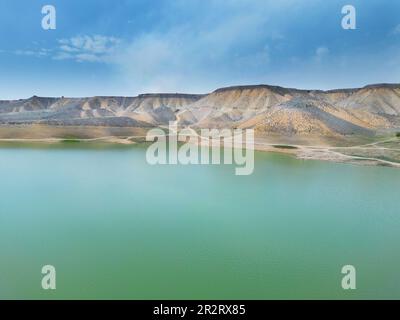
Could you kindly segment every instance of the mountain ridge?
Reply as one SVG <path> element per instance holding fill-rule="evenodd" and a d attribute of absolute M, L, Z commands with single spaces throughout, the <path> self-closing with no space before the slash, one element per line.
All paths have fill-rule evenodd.
<path fill-rule="evenodd" d="M 18 125 L 41 124 L 61 126 L 150 127 L 163 126 L 174 120 L 181 126 L 191 126 L 195 128 L 252 128 L 261 133 L 274 133 L 286 135 L 295 135 L 318 134 L 326 136 L 365 135 L 372 135 L 389 130 L 398 130 L 400 125 L 400 83 L 377 83 L 358 88 L 319 90 L 289 88 L 265 84 L 232 86 L 220 88 L 206 94 L 170 93 L 147 93 L 134 96 L 54 97 L 40 97 L 35 95 L 27 99 L 9 100 L 0 100 L 0 125 Z"/>
<path fill-rule="evenodd" d="M 222 91 L 232 89 L 243 89 L 270 88 L 277 88 L 281 89 L 297 91 L 302 92 L 317 92 L 330 93 L 351 91 L 352 92 L 357 91 L 362 89 L 375 88 L 400 88 L 400 83 L 375 83 L 373 84 L 369 84 L 361 87 L 347 88 L 337 88 L 324 90 L 322 89 L 303 89 L 287 87 L 276 85 L 263 84 L 249 85 L 235 85 L 217 88 L 209 93 L 201 93 L 197 94 L 193 93 L 174 92 L 154 92 L 142 93 L 137 95 L 131 96 L 112 95 L 110 96 L 104 95 L 99 95 L 83 97 L 63 96 L 40 96 L 34 95 L 27 98 L 11 99 L 0 99 L 0 103 L 5 102 L 19 101 L 26 100 L 34 98 L 55 99 L 65 98 L 72 99 L 82 99 L 99 97 L 100 98 L 136 98 L 150 96 L 156 97 L 157 96 L 174 97 L 172 96 L 180 97 L 191 96 L 198 97 L 205 96 L 213 92 Z"/>

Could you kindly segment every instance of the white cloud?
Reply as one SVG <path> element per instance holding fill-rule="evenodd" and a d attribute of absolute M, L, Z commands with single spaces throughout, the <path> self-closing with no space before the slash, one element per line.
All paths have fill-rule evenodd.
<path fill-rule="evenodd" d="M 80 50 L 76 48 L 72 47 L 68 45 L 62 45 L 59 47 L 62 52 L 79 52 Z"/>
<path fill-rule="evenodd" d="M 50 49 L 40 48 L 42 49 L 17 50 L 14 51 L 14 54 L 19 55 L 25 56 L 44 57 L 49 55 L 51 51 Z"/>
<path fill-rule="evenodd" d="M 317 62 L 321 62 L 325 57 L 329 55 L 330 51 L 327 47 L 323 46 L 321 46 L 317 48 L 315 52 L 315 56 L 314 57 Z"/>
<path fill-rule="evenodd" d="M 286 42 L 284 30 L 274 23 L 277 14 L 284 6 L 292 7 L 294 0 L 282 0 L 284 3 L 266 0 L 257 0 L 250 2 L 242 0 L 227 0 L 223 3 L 218 0 L 212 0 L 205 6 L 202 0 L 194 0 L 189 3 L 182 0 L 170 1 L 168 10 L 176 13 L 177 18 L 171 23 L 162 23 L 162 29 L 156 25 L 136 34 L 131 38 L 121 39 L 104 35 L 80 35 L 59 40 L 51 55 L 54 60 L 69 60 L 82 63 L 108 63 L 114 70 L 113 75 L 121 87 L 127 88 L 131 94 L 149 91 L 189 92 L 194 91 L 206 92 L 219 86 L 246 83 L 264 79 L 274 61 L 274 51 L 279 43 Z M 251 79 L 254 74 L 259 78 Z M 184 15 L 187 20 L 179 18 Z"/>
<path fill-rule="evenodd" d="M 400 35 L 400 24 L 399 24 L 392 30 L 392 34 L 395 35 Z"/>
<path fill-rule="evenodd" d="M 117 46 L 121 43 L 121 40 L 115 37 L 111 37 L 102 35 L 96 35 L 92 36 L 86 35 L 81 35 L 66 39 L 58 39 L 59 44 L 58 51 L 53 58 L 57 60 L 73 59 L 78 62 L 106 62 L 115 51 Z"/>
<path fill-rule="evenodd" d="M 259 5 L 245 5 L 243 1 L 230 0 L 229 5 L 224 6 L 224 17 L 210 15 L 202 16 L 202 20 L 176 26 L 163 31 L 150 31 L 125 42 L 109 61 L 113 63 L 119 70 L 119 78 L 124 79 L 127 85 L 137 92 L 154 91 L 207 91 L 219 86 L 240 82 L 246 82 L 250 74 L 257 73 L 261 77 L 266 74 L 269 67 L 273 60 L 273 48 L 275 43 L 284 41 L 284 35 L 273 28 L 269 22 L 274 12 L 263 3 Z M 220 2 L 215 2 L 215 6 L 221 6 Z"/>

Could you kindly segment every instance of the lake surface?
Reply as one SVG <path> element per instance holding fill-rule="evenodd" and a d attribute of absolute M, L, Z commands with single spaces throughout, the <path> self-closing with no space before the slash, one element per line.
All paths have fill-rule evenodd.
<path fill-rule="evenodd" d="M 250 176 L 235 176 L 231 165 L 151 166 L 146 163 L 144 147 L 56 147 L 46 148 L 1 146 L 0 152 L 0 298 L 37 299 L 93 298 L 126 299 L 250 299 L 335 298 L 346 299 L 369 298 L 400 298 L 400 169 L 297 160 L 287 156 L 269 153 L 257 153 L 254 174 Z M 357 290 L 346 291 L 341 288 L 341 267 L 349 263 L 357 268 Z M 48 264 L 54 265 L 57 271 L 57 289 L 52 291 L 41 290 L 41 267 Z"/>

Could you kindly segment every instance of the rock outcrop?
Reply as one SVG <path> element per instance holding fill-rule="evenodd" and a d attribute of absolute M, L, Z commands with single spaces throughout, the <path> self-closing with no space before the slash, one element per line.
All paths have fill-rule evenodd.
<path fill-rule="evenodd" d="M 315 134 L 327 136 L 350 135 L 370 135 L 387 130 L 397 130 L 400 126 L 400 84 L 378 84 L 352 89 L 342 89 L 325 91 L 317 90 L 304 90 L 265 85 L 239 86 L 218 89 L 211 93 L 202 95 L 188 94 L 144 94 L 134 97 L 107 97 L 71 98 L 62 97 L 56 98 L 46 98 L 34 96 L 28 99 L 0 101 L 0 124 L 43 124 L 63 126 L 149 127 L 167 125 L 171 121 L 177 121 L 180 126 L 190 126 L 194 128 L 254 128 L 257 132 L 290 135 Z"/>

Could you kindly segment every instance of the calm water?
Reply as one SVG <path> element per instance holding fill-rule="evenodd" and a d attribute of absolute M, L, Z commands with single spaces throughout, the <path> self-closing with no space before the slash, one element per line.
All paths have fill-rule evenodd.
<path fill-rule="evenodd" d="M 0 298 L 75 298 L 192 299 L 349 298 L 400 298 L 400 170 L 381 167 L 367 167 L 312 161 L 301 161 L 283 155 L 258 153 L 253 176 L 235 176 L 232 166 L 150 166 L 146 164 L 144 147 L 110 148 L 11 148 L 3 146 L 0 150 Z M 341 266 L 352 263 L 357 269 L 357 290 L 349 292 L 341 289 Z M 57 268 L 57 290 L 49 292 L 41 289 L 41 267 L 48 263 Z"/>

